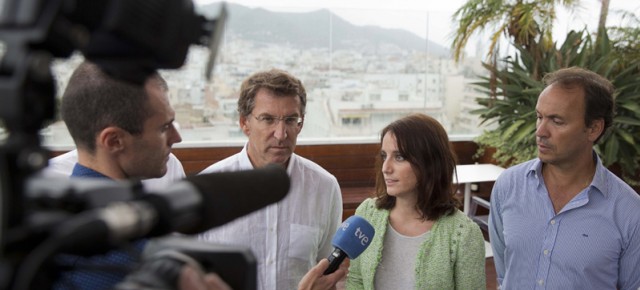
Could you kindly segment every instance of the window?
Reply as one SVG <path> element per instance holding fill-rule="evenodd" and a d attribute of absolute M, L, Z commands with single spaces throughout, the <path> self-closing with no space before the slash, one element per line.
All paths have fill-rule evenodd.
<path fill-rule="evenodd" d="M 419 112 L 431 115 L 442 123 L 451 135 L 462 134 L 478 134 L 483 129 L 478 127 L 478 118 L 464 118 L 475 103 L 474 91 L 467 88 L 477 75 L 486 73 L 479 69 L 479 59 L 468 57 L 460 64 L 455 64 L 449 56 L 447 44 L 428 41 L 412 31 L 354 24 L 348 15 L 359 15 L 374 18 L 396 17 L 420 23 L 425 36 L 432 31 L 427 28 L 438 23 L 449 23 L 451 13 L 406 10 L 320 9 L 282 12 L 245 6 L 229 3 L 227 7 L 230 15 L 218 53 L 211 81 L 204 80 L 203 73 L 208 53 L 204 48 L 192 47 L 185 65 L 181 70 L 161 72 L 170 86 L 170 98 L 183 139 L 181 146 L 198 146 L 202 144 L 242 142 L 246 138 L 239 128 L 236 106 L 240 84 L 250 73 L 275 67 L 289 71 L 303 81 L 307 90 L 308 98 L 305 126 L 299 138 L 301 143 L 307 138 L 338 141 L 342 138 L 377 138 L 382 127 L 406 114 Z M 43 130 L 45 144 L 51 146 L 73 146 L 63 122 L 58 122 Z M 66 81 L 82 57 L 76 56 L 68 60 L 58 62 L 54 70 L 58 79 L 58 96 L 62 94 Z M 198 7 L 202 14 L 216 14 L 218 2 Z M 244 15 L 240 19 L 233 15 Z"/>

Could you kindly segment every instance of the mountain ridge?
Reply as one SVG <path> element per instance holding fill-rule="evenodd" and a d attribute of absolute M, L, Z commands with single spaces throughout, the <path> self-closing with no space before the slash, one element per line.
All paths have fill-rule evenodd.
<path fill-rule="evenodd" d="M 430 40 L 426 40 L 407 30 L 384 28 L 369 25 L 361 26 L 352 24 L 328 10 L 323 9 L 306 12 L 276 12 L 260 8 L 250 8 L 239 4 L 227 3 L 228 16 L 227 25 L 230 31 L 244 38 L 269 43 L 287 43 L 301 48 L 330 47 L 330 42 L 334 49 L 374 50 L 382 45 L 394 45 L 405 50 L 423 51 L 427 49 L 430 54 L 442 57 L 449 57 L 450 53 L 448 49 Z M 218 14 L 220 2 L 197 7 L 198 12 L 210 17 Z"/>

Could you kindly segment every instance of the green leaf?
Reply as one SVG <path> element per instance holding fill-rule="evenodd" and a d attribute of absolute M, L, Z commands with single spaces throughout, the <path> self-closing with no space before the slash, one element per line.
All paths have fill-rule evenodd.
<path fill-rule="evenodd" d="M 616 132 L 622 139 L 623 140 L 628 143 L 632 145 L 635 145 L 635 141 L 633 136 L 630 134 L 626 132 L 621 130 L 617 130 Z"/>
<path fill-rule="evenodd" d="M 627 103 L 622 103 L 618 104 L 618 106 L 626 109 L 640 115 L 640 104 L 639 104 L 635 102 L 629 102 Z"/>
<path fill-rule="evenodd" d="M 518 131 L 513 137 L 513 141 L 516 142 L 522 142 L 526 138 L 532 139 L 535 134 L 536 123 L 534 122 L 529 122 Z M 526 142 L 531 144 L 529 145 L 534 145 L 534 143 L 532 142 Z"/>
<path fill-rule="evenodd" d="M 609 138 L 605 144 L 605 153 L 604 151 L 603 161 L 607 166 L 612 164 L 618 154 L 619 144 L 618 139 L 614 138 Z"/>
<path fill-rule="evenodd" d="M 517 120 L 506 129 L 503 134 L 502 134 L 505 139 L 510 138 L 513 134 L 524 122 L 524 120 Z"/>
<path fill-rule="evenodd" d="M 640 126 L 640 119 L 637 119 L 623 116 L 619 116 L 614 118 L 614 123 L 619 123 L 637 126 Z"/>

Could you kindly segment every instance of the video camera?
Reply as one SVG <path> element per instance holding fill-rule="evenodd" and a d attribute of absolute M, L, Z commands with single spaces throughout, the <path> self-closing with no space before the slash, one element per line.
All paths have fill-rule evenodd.
<path fill-rule="evenodd" d="M 283 198 L 289 187 L 288 175 L 281 169 L 268 169 L 264 171 L 188 178 L 160 193 L 146 193 L 139 184 L 128 182 L 65 180 L 40 177 L 37 172 L 47 164 L 48 152 L 41 146 L 38 132 L 46 122 L 53 119 L 55 111 L 55 86 L 51 68 L 52 58 L 67 58 L 76 50 L 113 77 L 141 85 L 149 74 L 159 69 L 174 69 L 183 66 L 190 44 L 209 46 L 210 55 L 205 74 L 209 80 L 227 12 L 222 4 L 218 17 L 211 20 L 195 13 L 191 0 L 3 0 L 0 18 L 0 52 L 4 53 L 0 66 L 0 118 L 8 132 L 8 137 L 0 149 L 0 289 L 51 289 L 49 276 L 56 272 L 50 258 L 57 253 L 71 252 L 89 256 L 138 238 L 164 235 L 175 231 L 190 234 L 216 226 Z M 175 260 L 178 268 L 187 261 L 174 258 L 188 256 L 206 270 L 223 271 L 222 265 L 232 265 L 230 274 L 221 273 L 222 278 L 238 289 L 255 289 L 255 261 L 247 249 L 211 247 L 191 240 L 175 238 L 154 243 L 155 254 L 151 254 L 138 272 L 127 279 L 127 285 L 142 286 L 140 277 L 164 275 L 154 265 L 159 261 L 170 264 Z M 252 191 L 263 191 L 267 178 L 272 185 L 274 178 L 281 181 L 261 201 L 247 195 Z M 254 187 L 224 187 L 232 181 L 263 178 L 264 182 L 252 182 Z M 238 200 L 224 200 L 229 197 L 212 192 L 245 192 Z M 236 181 L 235 185 L 249 183 Z"/>

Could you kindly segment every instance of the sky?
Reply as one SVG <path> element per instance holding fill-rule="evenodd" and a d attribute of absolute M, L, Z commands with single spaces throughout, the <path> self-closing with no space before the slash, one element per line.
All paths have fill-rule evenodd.
<path fill-rule="evenodd" d="M 421 37 L 431 40 L 449 48 L 452 38 L 453 27 L 451 17 L 455 11 L 464 4 L 466 0 L 337 0 L 229 0 L 225 2 L 235 3 L 250 7 L 261 7 L 269 10 L 290 12 L 315 10 L 323 8 L 327 8 L 339 16 L 356 25 L 373 25 L 388 28 L 398 28 L 410 31 Z M 601 0 L 582 0 L 581 6 L 577 12 L 570 14 L 565 11 L 558 11 L 558 20 L 554 27 L 554 38 L 561 41 L 570 29 L 581 29 L 586 25 L 590 30 L 594 31 L 598 21 Z M 610 11 L 621 9 L 633 12 L 640 18 L 640 0 L 610 0 Z M 477 45 L 488 42 L 481 36 L 477 36 L 468 44 L 467 53 L 475 56 Z M 610 12 L 607 24 L 614 25 L 620 23 L 620 17 L 615 13 Z M 218 0 L 193 0 L 197 6 L 220 1 Z"/>

